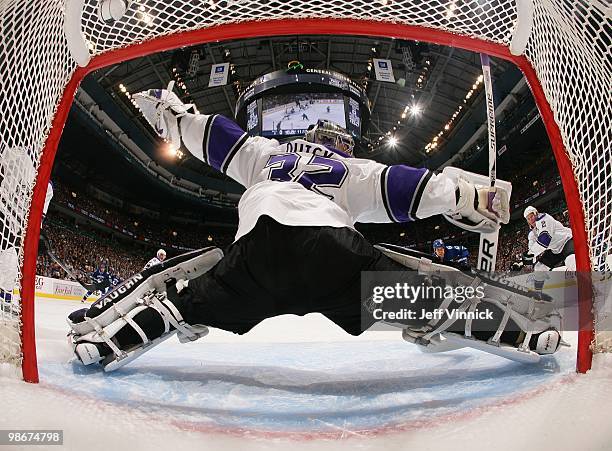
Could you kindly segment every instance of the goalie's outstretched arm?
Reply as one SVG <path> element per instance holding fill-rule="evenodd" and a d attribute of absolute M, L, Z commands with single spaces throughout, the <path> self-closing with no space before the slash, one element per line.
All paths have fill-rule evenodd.
<path fill-rule="evenodd" d="M 404 222 L 441 214 L 451 215 L 476 224 L 485 219 L 506 223 L 509 219 L 508 194 L 501 190 L 493 203 L 489 202 L 488 189 L 477 189 L 473 184 L 461 178 L 454 180 L 444 174 L 435 174 L 425 169 L 418 169 L 403 165 L 388 166 L 366 159 L 332 157 L 309 163 L 321 169 L 313 172 L 309 168 L 301 172 L 307 175 L 308 188 L 321 193 L 329 187 L 331 198 L 349 214 L 354 222 Z M 190 106 L 184 105 L 173 92 L 162 90 L 153 90 L 133 95 L 145 117 L 162 137 L 168 138 L 178 147 L 182 141 L 192 155 L 229 176 L 247 188 L 268 178 L 263 176 L 269 173 L 267 164 L 270 157 L 283 151 L 277 141 L 261 137 L 251 137 L 234 122 L 220 115 L 189 114 Z M 289 161 L 274 161 L 274 164 L 283 166 L 297 163 Z M 311 176 L 318 172 L 318 177 Z"/>
<path fill-rule="evenodd" d="M 180 130 L 183 143 L 192 155 L 230 177 L 247 188 L 256 183 L 256 175 L 263 167 L 269 154 L 278 153 L 278 141 L 260 137 L 251 137 L 233 121 L 221 115 L 186 114 L 180 118 Z"/>

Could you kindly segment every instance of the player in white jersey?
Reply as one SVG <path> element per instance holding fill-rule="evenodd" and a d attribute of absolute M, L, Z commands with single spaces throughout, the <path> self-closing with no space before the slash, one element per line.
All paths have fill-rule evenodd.
<path fill-rule="evenodd" d="M 152 258 L 148 261 L 144 267 L 145 270 L 148 269 L 153 266 L 162 263 L 166 258 L 166 251 L 163 249 L 159 249 L 156 254 L 156 256 Z"/>
<path fill-rule="evenodd" d="M 451 215 L 468 228 L 485 221 L 507 223 L 509 219 L 508 194 L 500 188 L 490 199 L 488 187 L 479 189 L 462 178 L 455 180 L 445 175 L 403 165 L 388 166 L 371 160 L 352 158 L 352 138 L 335 124 L 322 122 L 311 128 L 304 138 L 281 144 L 275 140 L 249 136 L 234 122 L 220 115 L 193 114 L 173 93 L 163 90 L 152 90 L 134 96 L 144 116 L 161 136 L 177 147 L 183 144 L 193 156 L 226 174 L 247 188 L 238 205 L 239 223 L 235 241 L 224 256 L 219 249 L 207 248 L 170 259 L 131 277 L 88 310 L 75 312 L 69 316 L 75 353 L 84 364 L 102 361 L 106 369 L 121 365 L 148 349 L 171 332 L 178 332 L 181 341 L 199 339 L 208 325 L 243 335 L 264 319 L 283 314 L 322 313 L 350 334 L 358 335 L 376 321 L 366 315 L 364 320 L 359 280 L 362 271 L 405 271 L 405 266 L 370 244 L 353 228 L 356 222 L 407 222 L 443 213 Z M 546 320 L 535 323 L 515 311 L 507 312 L 511 320 L 503 314 L 509 307 L 492 307 L 497 313 L 500 331 L 514 347 L 519 339 L 517 334 L 506 335 L 506 324 L 514 324 L 528 342 L 522 345 L 541 353 L 554 353 L 560 341 L 560 334 Z M 434 327 L 427 319 L 419 318 L 406 323 L 416 340 L 434 329 L 439 332 L 449 327 L 452 321 Z M 478 336 L 478 325 L 473 323 L 471 337 L 485 342 L 494 332 Z M 91 326 L 92 322 L 107 329 L 107 334 L 99 334 Z M 441 304 L 424 302 L 422 309 L 434 309 Z M 130 311 L 125 320 L 115 314 L 117 310 Z M 460 307 L 447 305 L 448 310 Z"/>
<path fill-rule="evenodd" d="M 565 226 L 548 214 L 539 212 L 536 208 L 529 206 L 524 209 L 524 216 L 530 228 L 528 239 L 528 251 L 523 254 L 523 264 L 532 264 L 534 271 L 534 287 L 537 291 L 542 292 L 546 277 L 546 272 L 562 266 L 568 271 L 575 271 L 576 267 L 573 242 L 571 229 Z"/>

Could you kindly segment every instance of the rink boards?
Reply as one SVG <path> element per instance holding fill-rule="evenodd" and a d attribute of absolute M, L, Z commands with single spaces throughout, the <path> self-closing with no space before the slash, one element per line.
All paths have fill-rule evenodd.
<path fill-rule="evenodd" d="M 36 276 L 35 285 L 35 295 L 38 299 L 53 300 L 81 300 L 86 293 L 86 291 L 79 283 L 67 280 L 53 278 L 42 276 Z M 88 298 L 88 302 L 92 302 L 98 299 L 98 295 L 93 295 Z M 14 289 L 14 295 L 18 298 L 20 293 L 18 289 Z"/>

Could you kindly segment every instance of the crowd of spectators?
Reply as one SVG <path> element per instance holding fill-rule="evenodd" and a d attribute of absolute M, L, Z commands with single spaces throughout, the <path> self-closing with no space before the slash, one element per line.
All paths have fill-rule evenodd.
<path fill-rule="evenodd" d="M 43 224 L 42 232 L 51 243 L 55 255 L 79 277 L 84 273 L 91 273 L 103 263 L 113 273 L 123 279 L 140 271 L 148 260 L 154 256 L 158 248 L 164 248 L 170 257 L 188 250 L 213 245 L 223 248 L 233 242 L 234 228 L 212 230 L 200 224 L 184 224 L 165 222 L 150 217 L 129 215 L 118 208 L 104 203 L 83 193 L 70 190 L 64 185 L 55 181 L 54 186 L 54 195 L 49 212 Z M 66 272 L 45 253 L 40 251 L 37 263 L 37 274 L 43 276 L 68 279 Z M 61 205 L 75 211 L 73 215 L 66 214 L 53 206 Z M 129 234 L 129 230 L 139 232 Z"/>
<path fill-rule="evenodd" d="M 172 223 L 166 220 L 122 211 L 119 207 L 109 205 L 86 194 L 70 190 L 65 185 L 55 182 L 53 202 L 61 204 L 80 213 L 86 212 L 96 217 L 94 219 L 139 240 L 162 246 L 179 246 L 184 249 L 195 249 L 213 243 L 220 247 L 225 247 L 233 241 L 234 227 L 224 231 L 215 230 L 213 233 L 210 228 L 198 223 L 185 224 L 176 222 Z"/>
<path fill-rule="evenodd" d="M 45 220 L 42 233 L 47 237 L 51 245 L 53 254 L 78 276 L 83 273 L 91 273 L 102 264 L 106 265 L 107 270 L 123 279 L 141 270 L 147 261 L 153 256 L 154 252 L 132 247 L 125 243 L 113 239 L 87 226 L 72 224 L 59 215 L 50 215 Z M 38 257 L 36 274 L 56 278 L 70 278 L 61 267 L 50 258 L 48 254 L 41 252 Z"/>
<path fill-rule="evenodd" d="M 561 189 L 561 180 L 554 162 L 550 161 L 549 156 L 542 156 L 535 160 L 532 165 L 514 174 L 510 179 L 512 183 L 513 187 L 511 203 L 511 208 L 517 208 L 528 203 L 543 194 L 557 189 Z"/>

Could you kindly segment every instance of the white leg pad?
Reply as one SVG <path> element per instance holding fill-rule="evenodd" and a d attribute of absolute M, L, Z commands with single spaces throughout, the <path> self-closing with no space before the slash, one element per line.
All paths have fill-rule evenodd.
<path fill-rule="evenodd" d="M 192 279 L 205 273 L 215 266 L 223 256 L 223 252 L 216 248 L 210 248 L 209 250 L 172 266 L 156 268 L 158 272 L 154 272 L 147 277 L 146 270 L 129 278 L 104 297 L 95 302 L 90 308 L 89 312 L 95 312 L 96 308 L 106 308 L 108 309 L 97 315 L 92 315 L 93 322 L 88 320 L 76 322 L 69 317 L 67 321 L 74 334 L 82 336 L 87 334 L 95 329 L 95 324 L 104 327 L 112 323 L 142 303 L 141 298 L 148 292 L 155 290 L 159 292 L 166 292 L 165 281 L 172 279 Z M 112 303 L 121 296 L 126 296 L 117 302 L 109 309 L 106 304 Z M 129 295 L 125 294 L 132 289 Z"/>

